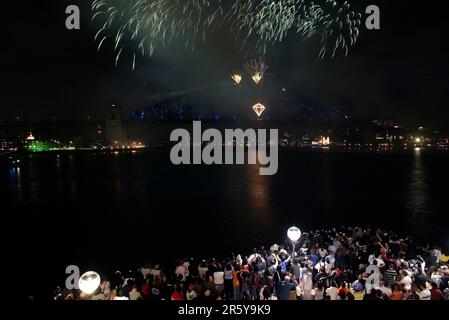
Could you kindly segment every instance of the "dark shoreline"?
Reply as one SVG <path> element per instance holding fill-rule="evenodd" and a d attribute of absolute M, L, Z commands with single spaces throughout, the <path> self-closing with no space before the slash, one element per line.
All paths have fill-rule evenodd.
<path fill-rule="evenodd" d="M 1 157 L 9 155 L 18 155 L 22 156 L 27 155 L 54 154 L 64 153 L 62 154 L 82 153 L 106 153 L 117 152 L 125 153 L 134 151 L 139 152 L 147 152 L 171 149 L 171 146 L 150 146 L 152 147 L 138 148 L 131 148 L 127 149 L 117 148 L 111 149 L 107 148 L 103 149 L 88 149 L 62 150 L 54 150 L 38 152 L 31 152 L 22 150 L 5 152 L 0 152 Z M 279 150 L 284 151 L 304 152 L 313 153 L 320 153 L 365 154 L 412 154 L 416 153 L 416 149 L 400 150 L 389 150 L 385 151 L 373 150 L 357 150 L 355 149 L 349 150 L 342 148 L 311 148 L 279 146 Z M 418 150 L 422 153 L 439 155 L 442 154 L 449 154 L 449 150 L 424 149 L 426 148 Z"/>

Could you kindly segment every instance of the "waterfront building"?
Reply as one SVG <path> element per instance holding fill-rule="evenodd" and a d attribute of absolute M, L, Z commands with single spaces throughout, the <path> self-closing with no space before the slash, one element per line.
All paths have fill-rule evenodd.
<path fill-rule="evenodd" d="M 122 114 L 121 108 L 118 104 L 114 103 L 108 108 L 106 113 L 105 126 L 105 132 L 106 142 L 110 145 L 122 145 L 126 144 L 126 137 L 125 132 L 123 127 Z"/>

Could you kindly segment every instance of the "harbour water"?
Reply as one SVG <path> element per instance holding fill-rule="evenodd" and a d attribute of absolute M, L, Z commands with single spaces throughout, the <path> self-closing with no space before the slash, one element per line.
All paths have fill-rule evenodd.
<path fill-rule="evenodd" d="M 44 288 L 50 280 L 63 277 L 66 265 L 75 264 L 87 269 L 106 270 L 133 266 L 144 261 L 170 261 L 183 256 L 205 256 L 226 255 L 285 240 L 285 232 L 289 226 L 296 225 L 305 230 L 343 225 L 383 227 L 412 235 L 424 242 L 449 248 L 449 154 L 409 153 L 405 154 L 345 153 L 318 151 L 279 150 L 279 172 L 273 176 L 260 176 L 258 166 L 251 165 L 213 166 L 174 166 L 170 161 L 168 149 L 131 153 L 60 153 L 22 155 L 21 167 L 15 168 L 2 168 L 0 178 L 2 212 L 15 236 L 11 245 L 18 272 L 33 277 L 35 288 Z"/>

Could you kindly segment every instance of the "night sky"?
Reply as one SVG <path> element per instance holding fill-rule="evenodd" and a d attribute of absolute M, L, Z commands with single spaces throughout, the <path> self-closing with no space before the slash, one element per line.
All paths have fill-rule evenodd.
<path fill-rule="evenodd" d="M 3 91 L 0 112 L 0 120 L 12 120 L 18 116 L 26 120 L 47 119 L 84 119 L 88 115 L 101 118 L 105 107 L 111 99 L 118 99 L 126 112 L 144 108 L 169 92 L 226 81 L 230 72 L 248 60 L 233 46 L 230 37 L 224 31 L 193 52 L 184 52 L 170 47 L 158 52 L 149 60 L 138 60 L 136 70 L 132 72 L 131 61 L 123 61 L 116 69 L 111 51 L 104 50 L 98 53 L 93 41 L 95 30 L 90 23 L 90 1 L 70 0 L 48 1 L 14 1 L 4 18 L 1 55 Z M 422 125 L 445 129 L 449 127 L 449 109 L 448 102 L 449 82 L 448 13 L 442 0 L 415 2 L 400 0 L 351 1 L 358 8 L 364 8 L 369 4 L 378 4 L 381 9 L 381 31 L 369 31 L 362 28 L 358 43 L 347 56 L 321 62 L 316 59 L 319 48 L 312 43 L 303 44 L 293 36 L 272 51 L 265 59 L 270 63 L 276 61 L 269 75 L 283 87 L 323 102 L 336 105 L 353 115 L 368 119 L 395 119 L 410 125 Z M 65 7 L 70 4 L 80 5 L 82 18 L 81 30 L 70 31 L 65 28 Z"/>

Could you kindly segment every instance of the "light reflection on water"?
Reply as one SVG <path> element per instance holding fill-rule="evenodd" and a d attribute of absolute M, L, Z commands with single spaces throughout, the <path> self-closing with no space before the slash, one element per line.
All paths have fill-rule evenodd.
<path fill-rule="evenodd" d="M 272 205 L 272 201 L 271 196 L 272 192 L 271 176 L 263 176 L 259 174 L 261 166 L 259 165 L 246 166 L 244 170 L 246 184 L 245 184 L 249 198 L 248 207 L 250 220 L 256 225 L 260 232 L 266 225 L 271 223 L 273 219 L 272 218 L 275 211 Z M 258 154 L 256 159 L 260 158 Z"/>
<path fill-rule="evenodd" d="M 432 198 L 427 185 L 427 177 L 423 162 L 423 156 L 420 150 L 416 148 L 414 155 L 410 175 L 410 179 L 408 183 L 407 200 L 407 209 L 410 214 L 407 222 L 414 233 L 424 235 L 430 231 L 434 225 L 429 219 L 431 212 L 428 204 L 432 202 Z"/>
<path fill-rule="evenodd" d="M 61 157 L 58 153 L 56 156 L 55 167 L 56 165 L 56 191 L 59 198 L 63 197 L 64 192 L 63 183 L 63 174 L 62 170 L 63 170 L 61 163 Z"/>
<path fill-rule="evenodd" d="M 141 241 L 164 239 L 169 236 L 162 226 L 170 225 L 184 239 L 188 238 L 193 248 L 198 248 L 204 237 L 217 236 L 224 240 L 222 246 L 226 249 L 241 241 L 253 244 L 266 239 L 279 240 L 279 235 L 284 235 L 283 229 L 291 224 L 314 227 L 341 224 L 373 224 L 406 230 L 426 236 L 440 236 L 434 231 L 444 225 L 444 214 L 449 208 L 445 191 L 449 177 L 446 158 L 427 159 L 424 154 L 394 156 L 380 155 L 347 155 L 327 153 L 318 154 L 295 152 L 280 157 L 279 173 L 274 176 L 259 176 L 259 166 L 175 167 L 170 163 L 167 153 L 150 153 L 127 155 L 32 155 L 21 168 L 8 171 L 8 179 L 0 186 L 7 196 L 2 202 L 14 210 L 27 207 L 40 209 L 49 224 L 57 230 L 70 223 L 69 212 L 84 219 L 94 219 L 97 226 L 106 221 L 105 230 L 116 230 L 124 227 L 142 230 L 137 236 Z M 168 245 L 178 246 L 176 241 L 168 239 Z M 199 234 L 192 235 L 185 230 L 198 230 Z M 85 230 L 95 235 L 96 230 Z M 218 230 L 210 229 L 216 223 Z M 443 233 L 444 241 L 449 235 Z M 442 177 L 437 182 L 434 177 Z"/>
<path fill-rule="evenodd" d="M 8 171 L 9 181 L 11 188 L 13 198 L 15 198 L 18 203 L 21 203 L 23 200 L 22 179 L 21 170 L 23 170 L 19 167 L 15 168 L 10 168 Z"/>
<path fill-rule="evenodd" d="M 68 157 L 67 165 L 68 175 L 67 179 L 68 185 L 68 191 L 69 199 L 72 201 L 76 201 L 78 198 L 78 187 L 77 180 L 78 176 L 76 171 L 76 167 L 74 155 L 70 154 Z"/>
<path fill-rule="evenodd" d="M 120 162 L 120 157 L 116 155 L 113 159 L 112 176 L 113 184 L 114 188 L 114 192 L 115 198 L 114 196 L 114 201 L 118 202 L 122 202 L 123 200 L 122 180 L 122 176 Z"/>

